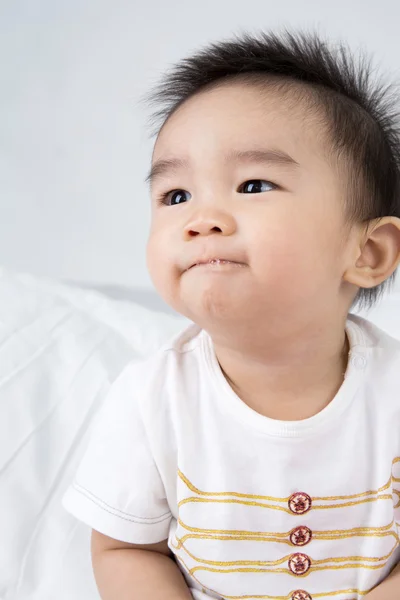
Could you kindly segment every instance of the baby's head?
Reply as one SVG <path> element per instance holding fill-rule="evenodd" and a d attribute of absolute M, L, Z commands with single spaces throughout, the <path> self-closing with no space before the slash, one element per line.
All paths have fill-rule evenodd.
<path fill-rule="evenodd" d="M 148 247 L 148 267 L 158 292 L 175 310 L 212 332 L 231 326 L 242 332 L 256 329 L 264 320 L 276 331 L 299 331 L 313 323 L 341 322 L 356 303 L 370 307 L 392 280 L 400 258 L 400 140 L 396 114 L 392 109 L 393 98 L 381 84 L 371 84 L 369 63 L 365 61 L 356 62 L 343 44 L 335 51 L 316 35 L 285 33 L 245 35 L 213 45 L 180 62 L 145 100 L 166 104 L 153 115 L 160 118 L 149 177 L 152 200 L 152 223 Z"/>

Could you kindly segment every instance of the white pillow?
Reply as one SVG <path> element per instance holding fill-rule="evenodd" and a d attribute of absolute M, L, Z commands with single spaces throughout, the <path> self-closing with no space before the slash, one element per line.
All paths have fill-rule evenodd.
<path fill-rule="evenodd" d="M 111 384 L 129 361 L 147 354 L 185 325 L 185 320 L 149 311 L 133 303 L 111 300 L 99 293 L 70 287 L 55 282 L 0 269 L 0 599 L 8 600 L 99 600 L 90 565 L 89 540 L 90 530 L 67 513 L 61 505 L 61 499 L 76 470 L 96 414 Z"/>

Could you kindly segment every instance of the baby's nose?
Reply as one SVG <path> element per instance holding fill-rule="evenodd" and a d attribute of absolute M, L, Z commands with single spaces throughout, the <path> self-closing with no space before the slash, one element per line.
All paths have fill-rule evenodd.
<path fill-rule="evenodd" d="M 205 215 L 198 214 L 187 222 L 184 229 L 184 237 L 187 239 L 198 236 L 206 236 L 215 234 L 232 235 L 236 230 L 236 224 L 234 218 L 230 215 L 226 213 L 218 212 L 213 211 L 213 214 Z"/>

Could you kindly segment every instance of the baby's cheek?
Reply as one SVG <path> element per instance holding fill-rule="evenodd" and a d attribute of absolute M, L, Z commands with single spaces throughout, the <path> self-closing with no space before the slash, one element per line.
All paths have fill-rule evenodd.
<path fill-rule="evenodd" d="M 304 276 L 309 267 L 309 259 L 310 253 L 308 247 L 309 242 L 298 235 L 294 232 L 282 231 L 274 231 L 266 234 L 266 238 L 261 248 L 257 248 L 257 256 L 262 268 L 266 275 L 275 281 L 285 279 L 289 276 Z"/>
<path fill-rule="evenodd" d="M 289 233 L 283 232 L 279 235 L 271 235 L 266 246 L 258 255 L 258 271 L 268 289 L 274 291 L 274 296 L 277 301 L 287 305 L 303 301 L 309 302 L 322 287 L 326 288 L 327 284 L 333 277 L 332 268 L 332 259 L 326 251 L 324 244 L 320 244 L 314 234 L 295 231 Z"/>
<path fill-rule="evenodd" d="M 147 266 L 152 280 L 157 290 L 164 299 L 171 294 L 172 276 L 172 267 L 170 258 L 168 253 L 165 249 L 162 239 L 158 236 L 150 236 L 147 246 Z"/>

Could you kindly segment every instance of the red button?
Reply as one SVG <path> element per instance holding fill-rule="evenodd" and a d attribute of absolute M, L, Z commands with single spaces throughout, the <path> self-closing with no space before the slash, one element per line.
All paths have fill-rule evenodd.
<path fill-rule="evenodd" d="M 295 553 L 289 558 L 288 565 L 290 570 L 293 574 L 298 576 L 303 575 L 308 572 L 311 566 L 311 559 L 307 555 L 300 553 Z"/>
<path fill-rule="evenodd" d="M 310 594 L 303 590 L 297 590 L 292 594 L 291 599 L 292 600 L 312 600 L 312 596 Z"/>
<path fill-rule="evenodd" d="M 307 544 L 311 541 L 312 537 L 312 531 L 308 527 L 304 526 L 297 526 L 290 534 L 290 541 L 293 545 L 298 546 L 303 546 Z"/>
<path fill-rule="evenodd" d="M 312 503 L 311 497 L 307 494 L 303 492 L 297 492 L 292 494 L 288 502 L 289 509 L 295 514 L 303 514 L 309 511 L 311 507 Z"/>

